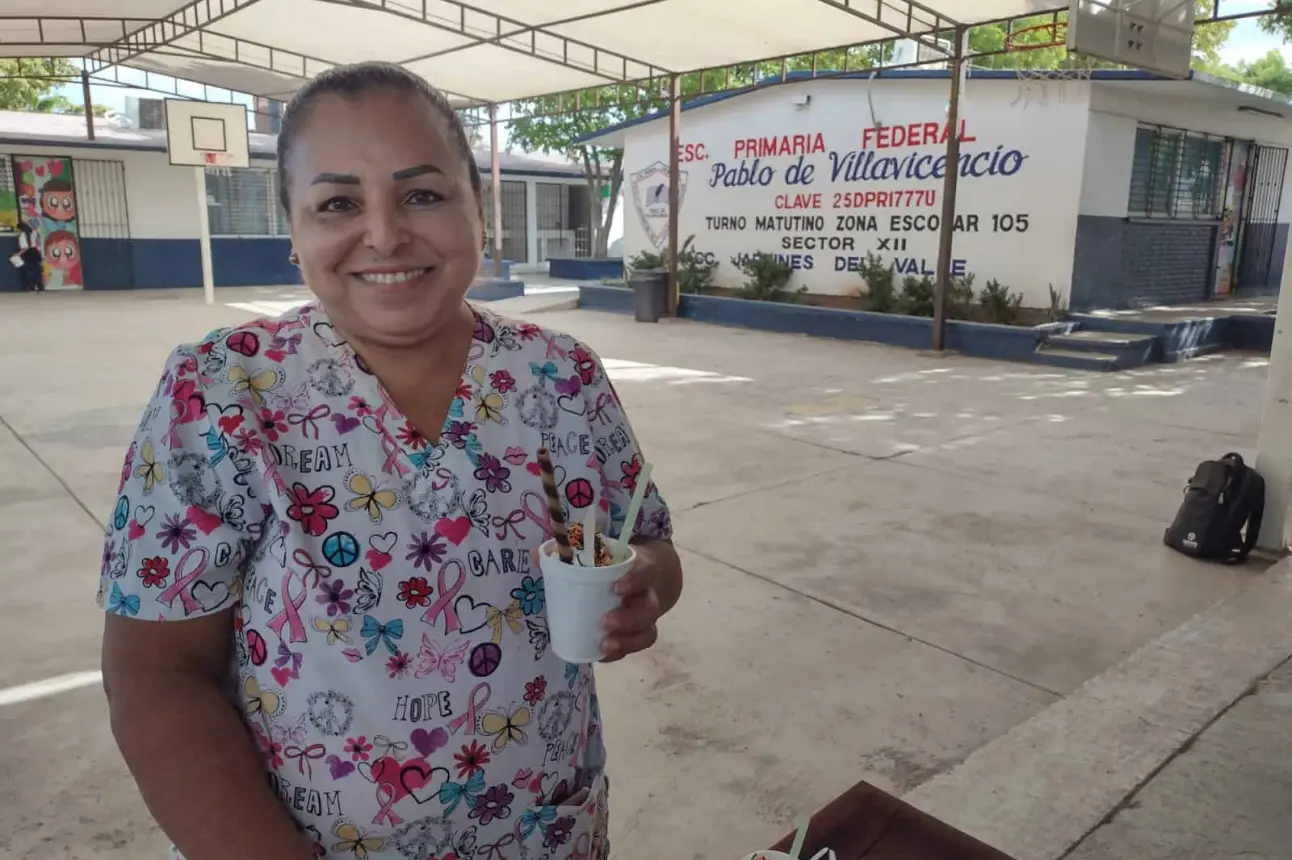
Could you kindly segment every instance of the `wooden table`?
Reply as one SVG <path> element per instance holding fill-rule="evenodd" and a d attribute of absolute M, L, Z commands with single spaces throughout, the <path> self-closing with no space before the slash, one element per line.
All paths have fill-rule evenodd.
<path fill-rule="evenodd" d="M 1005 854 L 961 832 L 906 803 L 862 781 L 812 817 L 800 859 L 809 860 L 822 848 L 832 849 L 839 860 L 1013 860 Z M 791 849 L 794 836 L 792 832 L 770 849 L 786 853 Z"/>

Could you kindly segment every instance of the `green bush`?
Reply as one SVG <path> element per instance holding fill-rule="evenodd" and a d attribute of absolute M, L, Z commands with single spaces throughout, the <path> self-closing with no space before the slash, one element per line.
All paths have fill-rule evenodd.
<path fill-rule="evenodd" d="M 796 302 L 807 290 L 805 285 L 794 291 L 788 291 L 787 284 L 793 273 L 792 267 L 774 254 L 763 252 L 756 252 L 747 258 L 733 257 L 731 262 L 746 275 L 746 280 L 738 294 L 743 298 L 761 301 L 786 302 Z"/>
<path fill-rule="evenodd" d="M 895 274 L 891 265 L 887 265 L 879 255 L 868 252 L 864 263 L 860 270 L 861 279 L 865 282 L 868 300 L 868 310 L 885 313 L 898 311 L 898 297 L 896 291 Z"/>
<path fill-rule="evenodd" d="M 900 303 L 901 312 L 913 316 L 934 317 L 936 282 L 928 276 L 917 278 L 913 276 L 905 276 Z M 971 273 L 963 276 L 952 277 L 948 286 L 945 311 L 948 319 L 967 319 L 975 297 L 973 286 L 975 276 Z"/>
<path fill-rule="evenodd" d="M 714 272 L 718 263 L 706 263 L 701 254 L 693 249 L 695 236 L 691 235 L 683 243 L 678 254 L 678 279 L 680 292 L 685 294 L 702 293 L 713 286 Z M 667 251 L 661 252 L 642 252 L 630 258 L 626 265 L 625 280 L 635 272 L 641 270 L 667 270 L 669 266 L 669 255 Z"/>
<path fill-rule="evenodd" d="M 927 276 L 920 278 L 908 275 L 904 278 L 900 303 L 901 311 L 907 315 L 928 317 L 932 317 L 934 313 L 935 282 Z"/>
<path fill-rule="evenodd" d="M 1018 317 L 1018 311 L 1022 304 L 1023 298 L 1020 293 L 1011 292 L 1007 286 L 995 279 L 988 281 L 979 295 L 979 303 L 983 308 L 988 321 L 1000 324 L 1012 324 Z"/>

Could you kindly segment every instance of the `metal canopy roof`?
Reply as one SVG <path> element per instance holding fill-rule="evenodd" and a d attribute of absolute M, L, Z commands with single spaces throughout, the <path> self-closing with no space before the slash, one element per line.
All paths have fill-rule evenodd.
<path fill-rule="evenodd" d="M 958 24 L 972 25 L 1065 8 L 1064 0 L 469 0 L 112 0 L 3 0 L 0 4 L 0 57 L 84 57 L 91 73 L 120 65 L 259 96 L 286 99 L 306 80 L 333 65 L 365 60 L 397 61 L 443 89 L 458 106 L 507 102 L 546 94 L 661 77 L 675 73 L 906 36 L 919 39 Z"/>

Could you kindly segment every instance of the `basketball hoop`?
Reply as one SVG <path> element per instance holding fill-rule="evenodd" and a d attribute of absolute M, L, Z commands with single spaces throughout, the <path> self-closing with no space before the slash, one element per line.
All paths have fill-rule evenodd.
<path fill-rule="evenodd" d="M 1014 70 L 1019 82 L 1018 94 L 1010 106 L 1026 108 L 1033 105 L 1044 107 L 1049 106 L 1053 88 L 1059 104 L 1068 104 L 1070 89 L 1076 96 L 1087 90 L 1093 76 L 1094 68 L 1090 62 L 1075 58 L 1070 55 L 1068 59 L 1069 67 L 1052 69 L 1022 68 Z"/>
<path fill-rule="evenodd" d="M 1057 20 L 1049 23 L 1022 28 L 1007 34 L 1004 44 L 1004 51 L 1009 52 L 1016 52 L 1036 50 L 1067 45 L 1067 21 Z M 1023 38 L 1030 34 L 1043 34 L 1049 37 L 1047 41 L 1031 42 Z"/>

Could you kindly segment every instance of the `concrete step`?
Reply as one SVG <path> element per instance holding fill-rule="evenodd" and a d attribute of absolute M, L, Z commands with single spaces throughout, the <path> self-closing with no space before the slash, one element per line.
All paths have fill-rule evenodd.
<path fill-rule="evenodd" d="M 1119 359 L 1116 369 L 1141 366 L 1155 360 L 1160 349 L 1159 335 L 1082 329 L 1066 334 L 1050 335 L 1045 342 L 1050 346 L 1062 350 L 1117 355 Z"/>
<path fill-rule="evenodd" d="M 1140 347 L 1151 346 L 1156 337 L 1155 335 L 1112 332 L 1083 329 L 1067 334 L 1058 334 L 1049 336 L 1046 341 L 1058 347 L 1079 351 L 1111 352 Z"/>
<path fill-rule="evenodd" d="M 1035 363 L 1072 369 L 1102 372 L 1109 372 L 1120 369 L 1123 356 L 1116 353 L 1107 353 L 1059 348 L 1043 343 L 1037 350 L 1033 358 Z"/>

